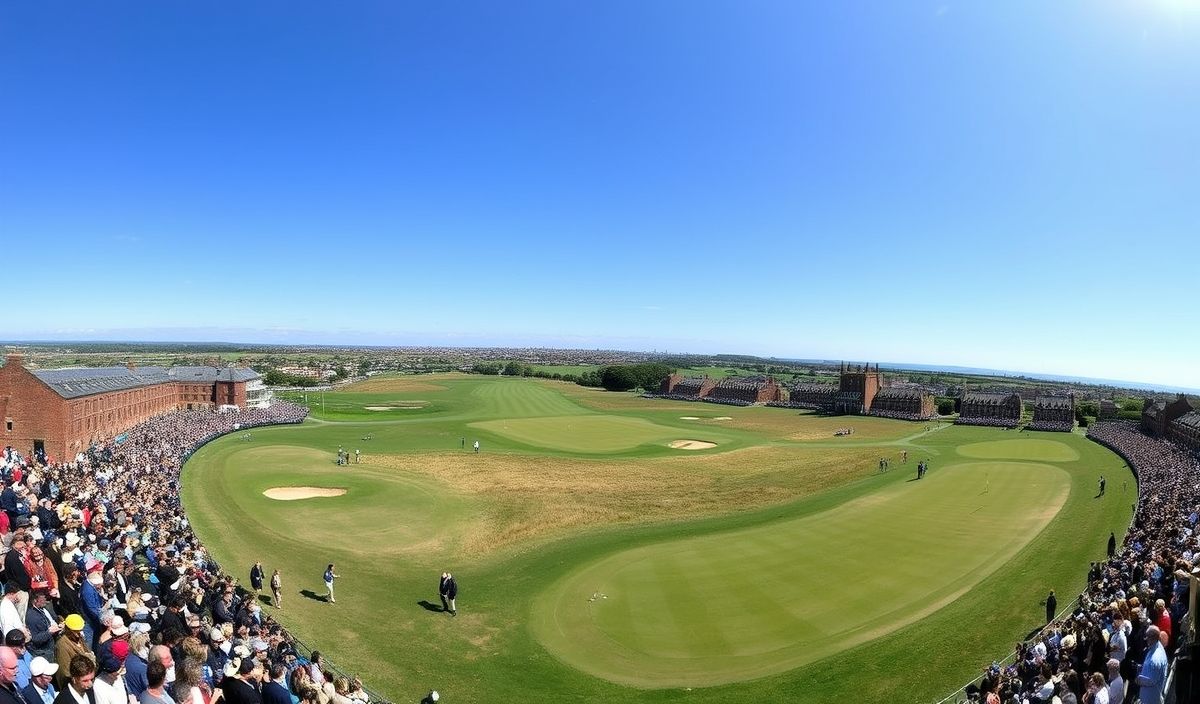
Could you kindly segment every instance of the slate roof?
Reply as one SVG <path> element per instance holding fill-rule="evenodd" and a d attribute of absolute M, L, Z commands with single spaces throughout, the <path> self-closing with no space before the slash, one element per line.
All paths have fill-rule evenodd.
<path fill-rule="evenodd" d="M 1052 396 L 1041 396 L 1036 398 L 1035 403 L 1035 408 L 1052 409 L 1069 409 L 1073 408 L 1073 401 L 1070 397 Z"/>
<path fill-rule="evenodd" d="M 968 392 L 963 400 L 964 403 L 1005 404 L 1016 395 L 1011 393 L 996 393 L 974 392 Z"/>
<path fill-rule="evenodd" d="M 168 383 L 214 383 L 218 381 L 248 381 L 260 377 L 254 370 L 244 368 L 192 366 L 166 368 L 154 366 L 130 368 L 123 366 L 103 367 L 32 370 L 29 371 L 64 399 L 69 399 L 116 391 L 120 391 Z"/>
<path fill-rule="evenodd" d="M 879 390 L 875 397 L 878 399 L 914 399 L 919 400 L 928 394 L 920 389 L 887 387 Z"/>
<path fill-rule="evenodd" d="M 1176 419 L 1173 423 L 1178 424 L 1182 426 L 1196 429 L 1200 429 L 1200 412 L 1191 411 Z"/>

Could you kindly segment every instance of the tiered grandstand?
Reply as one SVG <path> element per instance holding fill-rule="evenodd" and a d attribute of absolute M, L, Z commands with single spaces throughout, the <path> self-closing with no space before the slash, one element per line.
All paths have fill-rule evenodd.
<path fill-rule="evenodd" d="M 745 406 L 761 403 L 778 402 L 781 398 L 781 386 L 771 377 L 749 377 L 731 376 L 720 380 L 703 399 L 709 402 Z"/>
<path fill-rule="evenodd" d="M 1025 427 L 1029 430 L 1065 432 L 1070 432 L 1074 429 L 1075 415 L 1075 402 L 1074 395 L 1068 396 L 1040 396 L 1034 401 L 1033 420 Z"/>
<path fill-rule="evenodd" d="M 824 410 L 831 409 L 833 405 L 833 399 L 837 391 L 837 386 L 832 384 L 808 383 L 799 383 L 790 387 L 788 400 L 785 404 L 790 407 L 812 410 Z"/>
<path fill-rule="evenodd" d="M 1020 395 L 1015 393 L 991 393 L 967 392 L 961 400 L 960 417 L 956 420 L 956 424 L 1015 428 L 1021 419 L 1022 403 Z"/>
<path fill-rule="evenodd" d="M 920 389 L 908 388 L 882 388 L 875 396 L 871 407 L 868 413 L 873 416 L 918 421 L 933 419 L 937 414 L 933 395 Z"/>

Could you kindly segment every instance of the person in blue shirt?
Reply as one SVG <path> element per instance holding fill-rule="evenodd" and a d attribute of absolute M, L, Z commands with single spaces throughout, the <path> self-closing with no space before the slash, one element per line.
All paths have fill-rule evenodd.
<path fill-rule="evenodd" d="M 1147 653 L 1136 681 L 1138 688 L 1138 701 L 1142 704 L 1162 704 L 1164 700 L 1165 688 L 1168 669 L 1167 657 L 1161 641 L 1159 628 L 1152 625 L 1147 628 L 1145 636 L 1147 644 Z"/>
<path fill-rule="evenodd" d="M 334 571 L 334 564 L 330 562 L 324 574 L 324 580 L 327 591 L 327 601 L 330 603 L 335 603 L 334 592 L 334 580 L 339 577 Z"/>

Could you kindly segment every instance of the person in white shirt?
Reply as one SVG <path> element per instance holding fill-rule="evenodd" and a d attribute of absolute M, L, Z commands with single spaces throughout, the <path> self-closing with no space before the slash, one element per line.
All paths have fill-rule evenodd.
<path fill-rule="evenodd" d="M 1113 632 L 1109 638 L 1109 656 L 1121 662 L 1126 656 L 1128 645 L 1122 617 L 1118 615 L 1114 617 L 1113 626 Z"/>
<path fill-rule="evenodd" d="M 1108 692 L 1110 704 L 1123 704 L 1125 696 L 1125 683 L 1120 674 L 1120 669 L 1121 661 L 1116 659 L 1110 659 L 1107 663 L 1107 667 L 1109 675 Z"/>
<path fill-rule="evenodd" d="M 20 587 L 10 582 L 5 587 L 5 593 L 0 605 L 0 641 L 11 630 L 22 630 L 28 639 L 29 634 L 17 608 L 17 603 L 20 598 Z"/>

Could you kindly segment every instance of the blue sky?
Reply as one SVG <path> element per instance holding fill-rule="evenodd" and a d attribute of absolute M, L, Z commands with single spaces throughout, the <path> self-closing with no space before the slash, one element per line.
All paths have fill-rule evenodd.
<path fill-rule="evenodd" d="M 527 344 L 926 362 L 1117 378 L 1200 387 L 1196 294 L 1200 200 L 1200 3 L 1183 0 L 1041 2 L 553 2 L 4 3 L 0 8 L 0 237 L 9 286 L 0 338 L 116 338 L 395 344 Z"/>

